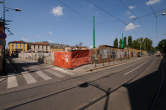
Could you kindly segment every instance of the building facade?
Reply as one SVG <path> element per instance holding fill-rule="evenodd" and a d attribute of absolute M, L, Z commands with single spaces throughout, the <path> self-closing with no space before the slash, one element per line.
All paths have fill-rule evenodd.
<path fill-rule="evenodd" d="M 29 49 L 29 43 L 22 41 L 13 41 L 8 43 L 9 53 L 10 56 L 15 55 L 21 52 L 27 52 Z"/>
<path fill-rule="evenodd" d="M 38 52 L 42 52 L 46 53 L 50 52 L 50 46 L 48 42 L 32 42 L 34 43 L 30 43 L 31 52 L 36 52 L 34 53 Z"/>

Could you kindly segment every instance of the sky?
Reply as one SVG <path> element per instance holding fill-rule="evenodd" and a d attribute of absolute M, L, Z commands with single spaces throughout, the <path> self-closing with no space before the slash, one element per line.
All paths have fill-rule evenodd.
<path fill-rule="evenodd" d="M 81 42 L 86 46 L 91 47 L 93 39 L 92 40 L 93 35 L 92 26 L 93 26 L 92 21 L 93 16 L 95 16 L 96 40 L 96 46 L 104 44 L 113 45 L 113 42 L 116 37 L 120 39 L 123 31 L 125 37 L 126 36 L 132 35 L 134 39 L 141 37 L 148 37 L 153 40 L 153 45 L 156 46 L 160 40 L 166 38 L 166 33 L 165 29 L 166 25 L 166 16 L 161 16 L 159 11 L 166 8 L 166 0 L 6 0 L 6 6 L 12 8 L 19 8 L 23 11 L 19 12 L 15 12 L 11 10 L 6 13 L 6 18 L 13 21 L 9 23 L 10 30 L 15 34 L 11 35 L 8 32 L 7 42 L 15 40 L 23 40 L 29 42 L 44 41 L 48 41 L 54 43 L 62 43 L 70 45 L 75 45 Z M 156 17 L 154 17 L 154 12 L 158 16 L 156 21 Z M 157 25 L 155 24 L 157 20 Z M 0 14 L 2 15 L 2 11 Z"/>

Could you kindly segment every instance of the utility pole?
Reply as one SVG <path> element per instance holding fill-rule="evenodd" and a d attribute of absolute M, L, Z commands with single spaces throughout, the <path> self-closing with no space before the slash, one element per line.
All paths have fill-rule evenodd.
<path fill-rule="evenodd" d="M 14 8 L 16 9 L 6 7 L 6 3 L 5 5 L 6 0 L 2 0 L 4 1 L 0 1 L 0 2 L 2 5 L 3 10 L 2 11 L 2 15 L 3 29 L 3 33 L 6 35 L 5 31 L 6 33 L 6 25 L 5 27 L 6 23 L 6 11 L 12 10 L 17 11 L 22 11 L 18 8 Z M 5 73 L 6 60 L 5 49 L 6 43 L 6 39 L 4 39 L 3 52 L 3 72 Z"/>
<path fill-rule="evenodd" d="M 95 16 L 93 16 L 93 48 L 95 48 Z"/>

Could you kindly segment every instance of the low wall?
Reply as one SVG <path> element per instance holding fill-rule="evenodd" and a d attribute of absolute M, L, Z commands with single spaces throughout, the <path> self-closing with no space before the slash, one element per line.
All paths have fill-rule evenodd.
<path fill-rule="evenodd" d="M 53 64 L 54 64 L 54 52 L 50 53 L 19 53 L 19 58 L 21 58 L 23 60 L 27 60 L 36 61 L 40 63 Z"/>
<path fill-rule="evenodd" d="M 125 59 L 132 57 L 137 57 L 139 51 L 140 53 L 140 50 L 138 50 L 129 48 L 131 49 L 121 49 L 110 47 L 101 47 L 99 48 L 91 49 L 91 62 L 94 63 L 101 63 L 108 62 L 116 60 L 120 60 Z M 145 51 L 144 52 L 145 54 Z"/>
<path fill-rule="evenodd" d="M 54 52 L 54 65 L 64 68 L 74 68 L 80 66 L 84 64 L 88 64 L 90 61 L 90 51 L 88 50 L 75 50 L 77 51 L 65 52 Z"/>

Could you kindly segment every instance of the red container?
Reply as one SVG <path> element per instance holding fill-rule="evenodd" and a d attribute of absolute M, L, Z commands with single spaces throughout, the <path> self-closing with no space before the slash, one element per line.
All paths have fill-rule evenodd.
<path fill-rule="evenodd" d="M 57 66 L 64 68 L 74 68 L 84 64 L 88 64 L 90 61 L 90 51 L 88 50 L 75 50 L 77 51 L 67 52 L 54 52 L 54 64 Z"/>

